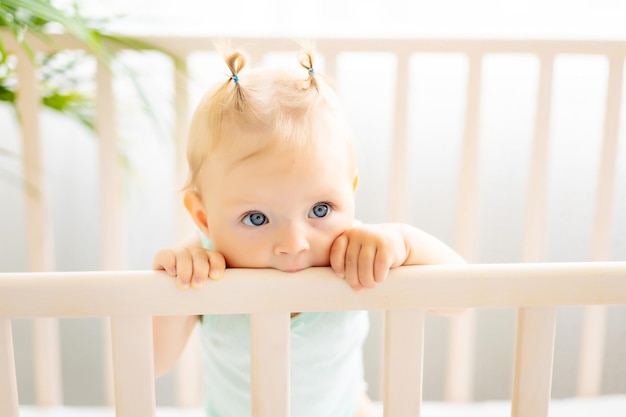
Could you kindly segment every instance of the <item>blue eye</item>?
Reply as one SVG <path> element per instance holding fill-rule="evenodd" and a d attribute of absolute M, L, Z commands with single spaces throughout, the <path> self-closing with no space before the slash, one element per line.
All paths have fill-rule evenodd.
<path fill-rule="evenodd" d="M 268 221 L 267 216 L 260 212 L 252 212 L 248 214 L 242 219 L 243 223 L 248 226 L 253 226 L 253 227 L 262 225 L 268 223 Z"/>
<path fill-rule="evenodd" d="M 309 214 L 309 217 L 314 218 L 321 218 L 325 217 L 329 214 L 331 209 L 328 203 L 319 203 L 314 206 Z"/>

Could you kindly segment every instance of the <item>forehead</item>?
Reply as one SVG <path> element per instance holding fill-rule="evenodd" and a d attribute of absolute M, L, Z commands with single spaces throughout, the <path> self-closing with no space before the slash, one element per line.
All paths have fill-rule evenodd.
<path fill-rule="evenodd" d="M 203 181 L 203 187 L 212 198 L 242 200 L 255 200 L 271 198 L 284 199 L 295 198 L 321 198 L 325 195 L 352 191 L 351 185 L 354 179 L 355 172 L 351 159 L 347 157 L 347 151 L 332 150 L 318 145 L 298 148 L 265 148 L 238 159 L 216 157 L 207 167 L 207 174 Z"/>
<path fill-rule="evenodd" d="M 214 149 L 211 156 L 233 166 L 245 163 L 268 154 L 278 157 L 309 155 L 327 156 L 333 156 L 333 159 L 342 159 L 354 164 L 354 153 L 352 133 L 346 125 L 340 121 L 327 116 L 323 117 L 316 116 L 310 118 L 304 123 L 291 124 L 291 126 L 283 126 L 280 120 L 271 126 L 258 126 L 249 127 L 234 123 L 225 123 L 222 132 L 223 140 L 220 146 Z"/>
<path fill-rule="evenodd" d="M 268 147 L 255 149 L 250 152 L 240 154 L 235 157 L 216 158 L 215 164 L 210 164 L 222 175 L 222 179 L 227 178 L 236 178 L 250 176 L 260 178 L 275 176 L 277 181 L 299 176 L 302 181 L 310 182 L 318 178 L 347 176 L 354 172 L 352 161 L 345 146 L 326 146 L 318 143 L 314 145 L 309 144 L 298 147 Z"/>
<path fill-rule="evenodd" d="M 206 156 L 198 178 L 197 184 L 201 192 L 209 187 L 213 189 L 213 195 L 217 185 L 232 177 L 254 176 L 256 181 L 260 179 L 259 175 L 268 172 L 283 172 L 283 176 L 294 174 L 293 170 L 297 166 L 300 172 L 315 167 L 318 176 L 327 172 L 336 175 L 349 175 L 353 180 L 356 167 L 352 133 L 344 117 L 326 109 L 299 120 L 278 118 L 274 123 L 255 124 L 251 126 L 236 119 L 227 118 L 222 124 L 219 145 L 215 146 Z"/>

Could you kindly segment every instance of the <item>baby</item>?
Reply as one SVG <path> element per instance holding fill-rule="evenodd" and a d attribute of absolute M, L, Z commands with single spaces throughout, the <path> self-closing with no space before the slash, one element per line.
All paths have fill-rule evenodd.
<path fill-rule="evenodd" d="M 180 288 L 202 288 L 208 280 L 220 278 L 225 268 L 274 268 L 289 273 L 316 266 L 328 266 L 355 291 L 374 287 L 385 279 L 390 268 L 409 265 L 464 262 L 460 256 L 440 241 L 410 225 L 400 224 L 363 224 L 355 220 L 355 196 L 358 180 L 353 136 L 337 95 L 322 76 L 314 70 L 312 52 L 303 52 L 299 60 L 304 70 L 257 69 L 242 71 L 247 60 L 241 52 L 233 52 L 225 58 L 232 76 L 208 92 L 198 106 L 191 122 L 188 145 L 189 178 L 183 201 L 200 234 L 176 249 L 159 250 L 152 266 L 175 277 Z M 363 373 L 362 345 L 368 330 L 367 312 L 292 313 L 291 332 L 291 416 L 340 417 L 371 416 Z M 241 417 L 250 415 L 249 342 L 249 315 L 206 315 L 202 317 L 154 317 L 155 368 L 158 376 L 172 367 L 181 353 L 195 325 L 200 321 L 205 357 L 205 392 L 207 417 Z"/>

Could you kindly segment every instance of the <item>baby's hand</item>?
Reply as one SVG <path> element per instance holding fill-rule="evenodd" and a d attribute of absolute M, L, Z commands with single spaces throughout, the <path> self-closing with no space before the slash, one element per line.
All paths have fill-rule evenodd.
<path fill-rule="evenodd" d="M 198 247 L 192 247 L 188 248 L 162 249 L 158 251 L 154 258 L 152 268 L 155 270 L 165 270 L 170 276 L 178 278 L 176 281 L 179 288 L 187 290 L 190 286 L 198 289 L 203 287 L 207 279 L 219 279 L 222 275 L 225 269 L 225 260 L 223 255 L 219 252 Z"/>
<path fill-rule="evenodd" d="M 386 278 L 390 268 L 402 265 L 408 257 L 408 253 L 402 233 L 395 228 L 385 224 L 379 225 L 361 225 L 350 228 L 336 238 L 331 248 L 330 257 L 330 263 L 333 270 L 341 277 L 355 290 L 374 287 Z"/>

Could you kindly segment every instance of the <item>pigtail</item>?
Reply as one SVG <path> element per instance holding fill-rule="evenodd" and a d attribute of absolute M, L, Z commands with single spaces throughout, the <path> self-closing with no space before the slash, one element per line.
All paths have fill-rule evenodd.
<path fill-rule="evenodd" d="M 319 91 L 319 84 L 317 80 L 313 63 L 313 53 L 309 50 L 305 50 L 300 52 L 298 58 L 300 64 L 303 68 L 307 70 L 308 76 L 309 88 L 314 88 Z"/>
<path fill-rule="evenodd" d="M 246 56 L 239 51 L 234 51 L 225 57 L 225 61 L 231 73 L 230 77 L 226 84 L 230 84 L 232 82 L 234 85 L 230 103 L 235 110 L 240 111 L 244 110 L 245 96 L 244 91 L 239 81 L 239 74 L 244 67 L 247 61 Z"/>
<path fill-rule="evenodd" d="M 219 87 L 210 100 L 210 107 L 207 114 L 209 125 L 213 135 L 213 145 L 217 146 L 221 137 L 221 129 L 225 117 L 231 117 L 235 114 L 242 114 L 249 106 L 245 91 L 240 79 L 240 74 L 247 61 L 246 56 L 241 52 L 236 50 L 224 54 L 224 60 L 230 72 L 230 76 Z"/>

